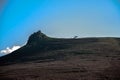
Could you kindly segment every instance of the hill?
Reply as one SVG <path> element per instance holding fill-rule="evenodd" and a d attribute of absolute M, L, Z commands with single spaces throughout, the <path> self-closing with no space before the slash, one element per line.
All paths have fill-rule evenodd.
<path fill-rule="evenodd" d="M 119 70 L 120 64 L 120 38 L 105 37 L 97 38 L 79 38 L 75 39 L 73 38 L 69 39 L 59 38 L 53 38 L 49 37 L 40 31 L 33 33 L 29 38 L 27 44 L 21 48 L 7 55 L 0 58 L 0 80 L 7 80 L 7 79 L 12 80 L 16 80 L 16 79 L 21 80 L 25 79 L 26 80 L 73 80 L 119 80 L 120 78 L 120 68 Z"/>

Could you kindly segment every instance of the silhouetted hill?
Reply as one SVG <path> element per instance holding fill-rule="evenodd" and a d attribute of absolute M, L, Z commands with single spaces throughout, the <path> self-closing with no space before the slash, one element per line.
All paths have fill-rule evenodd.
<path fill-rule="evenodd" d="M 49 37 L 40 31 L 34 33 L 30 36 L 26 45 L 15 51 L 10 54 L 7 55 L 0 58 L 0 80 L 120 80 L 120 38 L 105 37 L 97 38 L 79 38 L 75 39 L 73 38 L 69 39 L 59 38 L 53 38 Z"/>
<path fill-rule="evenodd" d="M 64 59 L 69 56 L 74 55 L 93 53 L 101 53 L 108 52 L 106 53 L 113 52 L 119 52 L 120 50 L 120 39 L 118 38 L 88 38 L 72 39 L 64 39 L 52 38 L 47 36 L 40 31 L 33 33 L 29 38 L 27 44 L 21 48 L 15 51 L 8 55 L 4 56 L 1 58 L 0 59 L 0 63 L 1 65 L 4 64 L 21 63 L 30 61 L 41 60 L 47 59 L 56 60 Z"/>

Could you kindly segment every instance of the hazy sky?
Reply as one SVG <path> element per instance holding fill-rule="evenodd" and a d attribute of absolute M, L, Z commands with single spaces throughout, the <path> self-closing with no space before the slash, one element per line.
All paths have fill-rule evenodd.
<path fill-rule="evenodd" d="M 0 0 L 0 50 L 4 49 L 7 47 L 11 47 L 15 45 L 23 45 L 27 40 L 29 36 L 29 35 L 36 31 L 40 30 L 50 36 L 55 37 L 72 37 L 76 35 L 80 37 L 105 37 L 105 36 L 110 37 L 120 37 L 120 0 Z"/>

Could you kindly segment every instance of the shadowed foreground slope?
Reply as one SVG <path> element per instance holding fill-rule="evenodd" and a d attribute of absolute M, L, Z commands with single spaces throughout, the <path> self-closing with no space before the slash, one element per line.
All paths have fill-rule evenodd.
<path fill-rule="evenodd" d="M 71 39 L 64 39 L 52 38 L 47 36 L 39 31 L 30 36 L 26 45 L 10 54 L 2 57 L 0 59 L 0 80 L 120 80 L 120 68 L 119 70 L 120 64 L 120 39 L 118 38 L 91 38 Z"/>

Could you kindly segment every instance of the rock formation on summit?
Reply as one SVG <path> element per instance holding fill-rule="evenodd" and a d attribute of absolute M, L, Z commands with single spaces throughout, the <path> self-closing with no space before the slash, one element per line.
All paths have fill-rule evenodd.
<path fill-rule="evenodd" d="M 40 43 L 38 42 L 46 40 L 50 37 L 47 36 L 39 30 L 39 31 L 36 32 L 31 35 L 28 40 L 27 44 Z"/>

